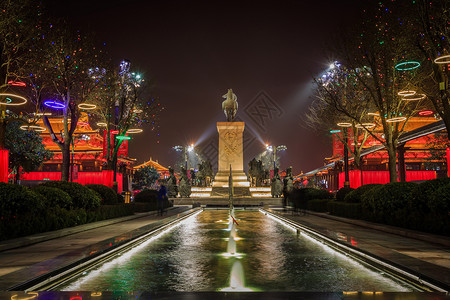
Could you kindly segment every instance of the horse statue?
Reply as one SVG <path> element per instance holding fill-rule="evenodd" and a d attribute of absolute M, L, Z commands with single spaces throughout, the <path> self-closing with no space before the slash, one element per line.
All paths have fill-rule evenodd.
<path fill-rule="evenodd" d="M 224 112 L 228 122 L 232 122 L 234 119 L 237 112 L 238 107 L 237 96 L 233 93 L 232 89 L 228 89 L 228 90 L 227 94 L 226 94 L 221 97 L 226 99 L 226 100 L 222 102 L 222 108 Z"/>

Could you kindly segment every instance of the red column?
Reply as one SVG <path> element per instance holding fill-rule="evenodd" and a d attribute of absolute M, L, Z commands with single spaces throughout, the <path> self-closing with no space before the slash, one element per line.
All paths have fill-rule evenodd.
<path fill-rule="evenodd" d="M 0 182 L 4 182 L 6 183 L 8 182 L 8 178 L 9 160 L 9 151 L 5 149 L 4 150 L 0 150 Z"/>
<path fill-rule="evenodd" d="M 450 147 L 447 147 L 447 172 L 448 177 L 450 177 Z"/>

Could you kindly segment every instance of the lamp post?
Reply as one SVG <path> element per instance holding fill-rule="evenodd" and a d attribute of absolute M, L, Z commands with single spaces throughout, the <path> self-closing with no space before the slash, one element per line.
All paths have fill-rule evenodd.
<path fill-rule="evenodd" d="M 193 152 L 195 149 L 194 144 L 190 144 L 192 145 L 184 146 L 185 147 L 178 145 L 173 147 L 174 150 L 178 152 L 184 151 L 184 157 L 185 165 L 185 169 L 188 170 L 188 152 Z"/>
<path fill-rule="evenodd" d="M 276 163 L 276 153 L 278 152 L 287 150 L 287 147 L 284 145 L 274 146 L 267 144 L 266 145 L 266 150 L 270 152 L 272 152 L 273 168 L 275 171 Z"/>
<path fill-rule="evenodd" d="M 351 127 L 353 125 L 350 123 L 346 122 L 342 122 L 337 124 L 337 126 L 342 127 L 344 127 L 343 134 L 343 145 L 344 165 L 344 172 L 345 176 L 344 183 L 344 187 L 346 188 L 350 187 L 349 178 L 349 166 L 348 159 L 349 161 L 348 150 L 348 136 L 347 127 Z"/>

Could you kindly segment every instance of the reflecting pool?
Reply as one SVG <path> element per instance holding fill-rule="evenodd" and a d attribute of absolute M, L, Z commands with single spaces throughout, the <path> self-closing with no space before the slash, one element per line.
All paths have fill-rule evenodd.
<path fill-rule="evenodd" d="M 266 291 L 413 291 L 412 287 L 396 280 L 330 249 L 319 242 L 303 234 L 298 235 L 295 231 L 258 211 L 235 210 L 234 215 L 236 232 L 230 235 L 229 210 L 206 210 L 183 221 L 166 232 L 152 238 L 129 251 L 113 258 L 109 261 L 82 274 L 57 289 L 63 291 L 157 291 L 214 291 L 227 290 L 240 280 L 235 278 L 238 271 L 245 285 L 245 290 Z M 235 236 L 232 254 L 227 252 L 231 236 Z"/>

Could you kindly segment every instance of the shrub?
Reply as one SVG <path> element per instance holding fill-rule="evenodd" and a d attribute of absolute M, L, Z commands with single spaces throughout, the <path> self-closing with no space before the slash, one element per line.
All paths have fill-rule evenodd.
<path fill-rule="evenodd" d="M 21 215 L 27 213 L 33 213 L 41 210 L 44 208 L 44 204 L 42 196 L 34 192 L 28 188 L 20 185 L 6 183 L 0 182 L 0 208 L 1 216 L 5 219 L 13 218 L 16 216 Z"/>
<path fill-rule="evenodd" d="M 443 186 L 450 184 L 450 178 L 439 178 L 437 179 L 429 180 L 424 182 L 417 185 L 410 198 L 408 204 L 410 210 L 416 214 L 418 214 L 418 219 L 422 215 L 428 213 L 430 209 L 428 204 L 431 198 L 431 194 Z"/>
<path fill-rule="evenodd" d="M 73 207 L 78 208 L 92 209 L 97 208 L 100 204 L 100 198 L 97 193 L 90 189 L 78 183 L 73 182 L 59 181 L 50 181 L 40 185 L 44 186 L 58 188 L 66 192 L 71 196 L 72 202 Z"/>
<path fill-rule="evenodd" d="M 336 196 L 336 201 L 340 202 L 344 202 L 344 197 L 355 189 L 348 187 L 343 187 L 337 191 Z"/>
<path fill-rule="evenodd" d="M 156 202 L 158 198 L 158 191 L 149 189 L 145 189 L 135 195 L 135 202 L 156 203 Z"/>
<path fill-rule="evenodd" d="M 396 226 L 405 226 L 408 222 L 409 215 L 408 202 L 412 192 L 416 188 L 417 184 L 410 182 L 397 182 L 395 183 L 388 183 L 378 188 L 373 189 L 374 204 L 375 221 Z M 373 194 L 371 193 L 365 193 L 368 194 Z"/>
<path fill-rule="evenodd" d="M 330 213 L 330 214 L 342 217 L 356 219 L 360 219 L 361 217 L 362 205 L 359 203 L 349 203 L 334 201 L 329 201 L 328 204 L 328 209 Z"/>
<path fill-rule="evenodd" d="M 362 201 L 362 195 L 367 192 L 371 191 L 373 188 L 381 186 L 381 184 L 367 184 L 361 186 L 345 195 L 344 201 L 348 203 L 361 203 Z"/>
<path fill-rule="evenodd" d="M 312 199 L 314 200 L 309 200 L 307 203 L 307 209 L 312 211 L 321 212 L 327 212 L 328 210 L 328 209 L 327 205 L 330 200 L 331 199 Z"/>
<path fill-rule="evenodd" d="M 43 198 L 45 207 L 53 207 L 57 206 L 63 208 L 70 209 L 72 202 L 72 200 L 69 194 L 64 191 L 60 189 L 51 187 L 43 186 L 37 186 L 33 188 L 33 192 L 40 194 Z"/>
<path fill-rule="evenodd" d="M 124 196 L 118 193 L 116 194 L 117 198 L 117 202 L 123 204 L 121 203 L 125 203 L 125 199 Z"/>
<path fill-rule="evenodd" d="M 104 185 L 98 184 L 90 184 L 85 186 L 96 192 L 100 195 L 101 199 L 101 205 L 110 205 L 117 204 L 118 200 L 117 193 L 113 191 L 110 187 Z"/>

